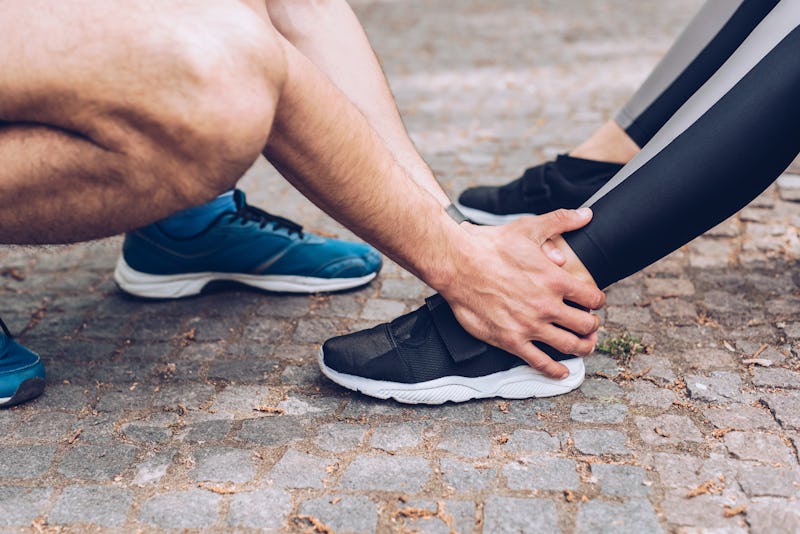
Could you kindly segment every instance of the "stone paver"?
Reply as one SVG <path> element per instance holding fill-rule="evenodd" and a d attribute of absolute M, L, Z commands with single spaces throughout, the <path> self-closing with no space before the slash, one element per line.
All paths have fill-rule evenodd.
<path fill-rule="evenodd" d="M 445 458 L 441 460 L 441 469 L 443 481 L 449 486 L 459 491 L 467 492 L 470 491 L 481 491 L 491 486 L 497 475 L 497 471 L 489 466 L 481 463 L 465 462 L 460 460 L 449 458 Z"/>
<path fill-rule="evenodd" d="M 43 446 L 4 446 L 0 447 L 0 479 L 31 479 L 43 475 L 49 468 L 56 450 L 54 446 L 41 445 Z"/>
<path fill-rule="evenodd" d="M 627 359 L 599 352 L 585 359 L 587 379 L 577 392 L 548 399 L 488 400 L 426 408 L 371 399 L 336 387 L 318 371 L 318 346 L 327 336 L 370 326 L 418 307 L 434 291 L 387 259 L 379 277 L 364 289 L 327 295 L 268 294 L 227 284 L 181 301 L 143 301 L 122 296 L 111 278 L 122 239 L 48 249 L 0 247 L 2 317 L 25 344 L 41 353 L 48 368 L 48 389 L 41 399 L 0 413 L 0 530 L 12 532 L 63 530 L 84 532 L 259 531 L 287 534 L 309 530 L 316 521 L 338 533 L 442 532 L 487 533 L 548 532 L 800 532 L 797 498 L 800 490 L 800 276 L 800 179 L 786 174 L 747 208 L 672 255 L 608 289 L 603 338 L 632 332 L 648 349 Z M 506 183 L 527 167 L 570 149 L 613 113 L 636 88 L 703 0 L 648 2 L 628 0 L 521 1 L 353 0 L 386 72 L 413 140 L 452 198 L 469 185 Z M 239 183 L 253 203 L 300 222 L 311 231 L 354 237 L 286 184 L 262 159 Z"/>
<path fill-rule="evenodd" d="M 560 449 L 560 442 L 558 438 L 544 431 L 534 430 L 520 429 L 511 434 L 504 446 L 505 450 L 517 453 L 522 452 L 553 452 Z"/>
<path fill-rule="evenodd" d="M 392 491 L 419 491 L 433 472 L 424 458 L 396 455 L 361 455 L 356 457 L 353 463 L 348 467 L 343 476 L 342 484 L 345 488 L 361 490 Z"/>
<path fill-rule="evenodd" d="M 287 491 L 276 489 L 265 489 L 239 493 L 231 497 L 230 509 L 227 524 L 232 527 L 241 527 L 261 529 L 278 529 L 283 526 L 292 507 L 291 496 Z"/>
<path fill-rule="evenodd" d="M 62 492 L 49 516 L 49 522 L 56 524 L 93 523 L 108 527 L 118 527 L 125 523 L 127 514 L 133 502 L 132 492 L 123 489 L 103 487 L 93 487 L 67 486 Z"/>
<path fill-rule="evenodd" d="M 793 452 L 778 435 L 753 432 L 730 432 L 724 436 L 725 446 L 733 457 L 745 460 L 749 460 L 790 465 L 796 463 Z"/>
<path fill-rule="evenodd" d="M 412 500 L 404 504 L 395 514 L 401 518 L 398 522 L 406 532 L 421 532 L 433 534 L 449 534 L 453 532 L 472 532 L 475 528 L 475 506 L 474 502 L 448 500 L 433 502 Z M 417 511 L 422 510 L 422 517 L 415 517 L 403 518 L 404 514 L 412 510 Z"/>
<path fill-rule="evenodd" d="M 650 483 L 646 478 L 646 473 L 641 467 L 622 465 L 593 464 L 591 467 L 592 476 L 597 479 L 601 493 L 606 495 L 628 497 L 645 497 L 650 490 Z"/>
<path fill-rule="evenodd" d="M 484 511 L 484 532 L 495 534 L 508 534 L 522 532 L 560 532 L 557 522 L 557 515 L 554 503 L 548 500 L 501 497 L 489 497 L 486 501 Z"/>
<path fill-rule="evenodd" d="M 332 465 L 335 461 L 311 454 L 289 449 L 269 473 L 269 478 L 280 487 L 291 488 L 322 488 L 328 467 Z"/>
<path fill-rule="evenodd" d="M 110 480 L 119 475 L 125 470 L 132 466 L 136 453 L 136 448 L 130 445 L 122 444 L 113 446 L 89 445 L 79 445 L 69 450 L 58 467 L 59 473 L 66 477 L 74 479 L 99 480 Z"/>
<path fill-rule="evenodd" d="M 254 472 L 252 452 L 248 450 L 229 448 L 200 448 L 195 453 L 196 468 L 189 474 L 192 479 L 203 482 L 207 481 L 216 482 L 247 482 L 253 478 Z"/>
<path fill-rule="evenodd" d="M 426 427 L 425 423 L 415 422 L 410 423 L 405 423 L 385 425 L 375 429 L 370 440 L 370 446 L 374 448 L 392 452 L 405 448 L 412 447 L 416 447 L 422 443 L 424 431 Z"/>
<path fill-rule="evenodd" d="M 10 527 L 15 526 L 20 527 L 29 525 L 43 512 L 52 491 L 46 488 L 31 488 L 8 486 L 0 486 L 0 526 Z"/>
<path fill-rule="evenodd" d="M 574 445 L 577 451 L 583 454 L 592 455 L 614 454 L 621 455 L 629 455 L 631 453 L 626 444 L 626 436 L 619 431 L 602 429 L 577 429 L 574 433 Z"/>
<path fill-rule="evenodd" d="M 374 532 L 377 525 L 377 505 L 372 500 L 365 496 L 333 496 L 313 499 L 303 503 L 300 508 L 300 515 L 313 517 L 336 532 L 361 533 Z"/>
<path fill-rule="evenodd" d="M 146 500 L 141 504 L 138 515 L 139 521 L 161 528 L 200 528 L 214 524 L 218 518 L 221 496 L 211 492 L 197 489 L 198 490 L 178 491 L 158 495 Z"/>
<path fill-rule="evenodd" d="M 615 403 L 577 403 L 572 406 L 570 418 L 574 421 L 581 423 L 602 423 L 609 424 L 622 422 L 627 413 L 628 409 L 626 405 Z"/>
<path fill-rule="evenodd" d="M 577 489 L 579 485 L 579 480 L 577 472 L 577 465 L 573 460 L 540 456 L 521 456 L 517 462 L 507 463 L 503 469 L 503 473 L 507 480 L 508 487 L 512 489 L 533 490 L 568 490 Z"/>
<path fill-rule="evenodd" d="M 622 504 L 610 503 L 595 501 L 581 505 L 576 520 L 576 532 L 588 534 L 598 532 L 622 534 L 632 532 L 661 532 L 657 517 L 652 506 L 647 500 L 639 499 L 633 499 Z"/>

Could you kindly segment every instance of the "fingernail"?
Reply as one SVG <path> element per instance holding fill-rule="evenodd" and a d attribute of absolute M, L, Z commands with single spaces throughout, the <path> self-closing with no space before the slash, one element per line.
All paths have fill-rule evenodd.
<path fill-rule="evenodd" d="M 579 213 L 582 218 L 587 218 L 591 216 L 591 212 L 592 213 L 590 209 L 586 207 L 582 207 L 582 208 L 577 209 L 578 215 Z"/>
<path fill-rule="evenodd" d="M 566 372 L 559 377 L 563 380 L 569 377 L 569 372 Z"/>

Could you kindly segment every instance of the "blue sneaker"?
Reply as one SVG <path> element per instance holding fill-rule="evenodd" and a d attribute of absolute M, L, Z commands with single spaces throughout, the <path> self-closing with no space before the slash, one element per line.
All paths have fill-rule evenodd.
<path fill-rule="evenodd" d="M 235 209 L 223 212 L 204 230 L 197 235 L 186 238 L 177 238 L 166 234 L 157 223 L 126 234 L 114 275 L 115 280 L 122 290 L 137 296 L 151 298 L 177 298 L 199 294 L 208 283 L 219 280 L 234 281 L 269 291 L 297 293 L 310 293 L 350 289 L 366 284 L 375 278 L 382 265 L 380 253 L 367 244 L 331 239 L 305 232 L 299 224 L 248 205 L 243 192 L 236 190 L 234 194 Z"/>
<path fill-rule="evenodd" d="M 45 386 L 45 369 L 40 357 L 35 353 L 13 340 L 11 335 L 5 324 L 0 319 L 0 327 L 3 331 L 0 335 L 0 407 L 7 407 L 27 401 L 41 395 Z"/>

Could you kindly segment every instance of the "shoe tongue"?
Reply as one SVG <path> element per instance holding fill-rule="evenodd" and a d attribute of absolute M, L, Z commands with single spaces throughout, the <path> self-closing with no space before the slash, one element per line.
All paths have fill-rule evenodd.
<path fill-rule="evenodd" d="M 466 361 L 481 355 L 488 349 L 488 345 L 469 334 L 457 321 L 451 308 L 439 293 L 425 299 L 435 327 L 447 348 L 452 359 L 457 363 Z"/>
<path fill-rule="evenodd" d="M 233 193 L 233 200 L 235 204 L 235 207 L 237 211 L 246 205 L 246 196 L 244 192 L 236 188 Z"/>

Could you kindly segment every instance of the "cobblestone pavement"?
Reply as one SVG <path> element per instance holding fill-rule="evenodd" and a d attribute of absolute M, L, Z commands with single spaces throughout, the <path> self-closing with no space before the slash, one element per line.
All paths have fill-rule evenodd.
<path fill-rule="evenodd" d="M 0 249 L 2 318 L 47 360 L 49 386 L 41 400 L 0 413 L 0 531 L 160 531 L 170 529 L 305 531 L 320 523 L 337 532 L 745 532 L 800 532 L 798 448 L 800 444 L 800 277 L 795 265 L 800 254 L 800 182 L 788 175 L 740 214 L 647 270 L 610 288 L 603 316 L 607 340 L 633 333 L 647 348 L 645 353 L 587 358 L 588 378 L 579 391 L 553 399 L 501 402 L 497 400 L 418 408 L 371 400 L 336 387 L 321 376 L 314 359 L 320 342 L 333 334 L 360 329 L 413 309 L 430 290 L 392 264 L 366 289 L 329 296 L 281 296 L 221 285 L 201 297 L 175 302 L 147 302 L 124 297 L 110 279 L 120 240 L 49 249 Z M 642 79 L 701 1 L 645 2 L 614 0 L 525 1 L 359 0 L 355 3 L 382 59 L 416 142 L 451 194 L 478 183 L 503 183 L 531 164 L 572 146 L 609 115 Z M 293 192 L 260 162 L 243 183 L 260 205 L 300 220 L 315 229 L 349 235 Z"/>

